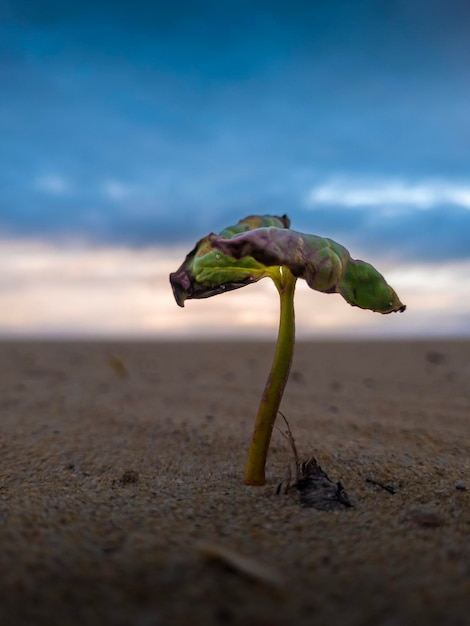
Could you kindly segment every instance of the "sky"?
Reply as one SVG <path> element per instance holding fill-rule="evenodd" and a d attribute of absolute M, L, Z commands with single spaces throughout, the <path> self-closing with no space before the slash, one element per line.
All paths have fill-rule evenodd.
<path fill-rule="evenodd" d="M 406 314 L 386 317 L 350 308 L 339 297 L 315 293 L 300 284 L 297 295 L 298 328 L 301 335 L 412 336 L 417 335 L 470 336 L 470 5 L 463 0 L 335 1 L 142 2 L 2 0 L 0 14 L 0 335 L 139 335 L 146 336 L 271 335 L 277 324 L 276 295 L 267 281 L 210 300 L 189 302 L 181 311 L 173 301 L 167 278 L 201 236 L 216 232 L 250 214 L 288 214 L 295 230 L 331 237 L 346 246 L 354 257 L 373 262 L 408 305 Z"/>

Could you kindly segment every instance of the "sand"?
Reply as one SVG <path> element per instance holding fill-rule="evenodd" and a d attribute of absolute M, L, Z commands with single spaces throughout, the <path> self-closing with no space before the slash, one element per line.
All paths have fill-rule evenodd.
<path fill-rule="evenodd" d="M 274 431 L 265 487 L 246 487 L 242 480 L 256 410 L 273 354 L 273 344 L 245 343 L 92 343 L 3 342 L 0 346 L 0 621 L 1 625 L 89 625 L 243 624 L 263 626 L 289 624 L 397 626 L 421 624 L 470 625 L 470 342 L 299 343 L 282 410 L 288 419 L 302 459 L 314 455 L 332 480 L 342 482 L 355 507 L 329 512 L 300 507 L 298 490 L 275 494 L 294 458 L 282 433 Z"/>

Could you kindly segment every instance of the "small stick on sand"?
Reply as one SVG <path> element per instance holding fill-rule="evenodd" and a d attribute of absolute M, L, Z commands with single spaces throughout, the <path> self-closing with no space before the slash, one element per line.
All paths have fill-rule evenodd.
<path fill-rule="evenodd" d="M 246 577 L 269 586 L 277 591 L 281 591 L 285 586 L 285 581 L 279 572 L 274 569 L 240 553 L 220 545 L 204 542 L 198 544 L 198 548 L 206 560 L 219 562 L 229 567 L 234 571 Z"/>

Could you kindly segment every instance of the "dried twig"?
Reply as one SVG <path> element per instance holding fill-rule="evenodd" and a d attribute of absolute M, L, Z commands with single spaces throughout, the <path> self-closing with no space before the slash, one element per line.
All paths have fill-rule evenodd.
<path fill-rule="evenodd" d="M 278 590 L 285 588 L 285 581 L 280 573 L 275 569 L 261 563 L 253 558 L 245 556 L 229 548 L 215 544 L 203 542 L 198 544 L 198 548 L 202 554 L 207 560 L 220 562 L 229 567 L 236 572 L 256 581 Z"/>
<path fill-rule="evenodd" d="M 296 483 L 300 478 L 300 464 L 299 457 L 294 438 L 288 421 L 284 414 L 280 410 L 279 413 L 283 419 L 286 425 L 286 432 L 283 432 L 279 427 L 278 430 L 281 434 L 289 443 L 293 452 L 295 464 L 296 472 Z"/>
<path fill-rule="evenodd" d="M 371 478 L 367 478 L 366 477 L 365 482 L 375 485 L 385 490 L 393 495 L 397 493 L 397 489 L 391 486 Z"/>

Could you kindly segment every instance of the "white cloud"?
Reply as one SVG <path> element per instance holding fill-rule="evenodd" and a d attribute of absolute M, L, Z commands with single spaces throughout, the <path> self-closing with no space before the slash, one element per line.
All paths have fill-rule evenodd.
<path fill-rule="evenodd" d="M 105 195 L 112 200 L 119 201 L 125 200 L 135 192 L 134 188 L 129 185 L 117 180 L 112 180 L 104 181 L 102 188 Z"/>
<path fill-rule="evenodd" d="M 66 178 L 55 174 L 39 176 L 35 181 L 35 187 L 42 192 L 47 193 L 53 195 L 62 195 L 66 193 L 69 189 L 70 185 Z"/>
<path fill-rule="evenodd" d="M 338 205 L 352 208 L 377 206 L 392 207 L 408 207 L 420 209 L 427 209 L 442 204 L 450 204 L 470 209 L 470 184 L 458 184 L 451 182 L 432 180 L 424 181 L 417 183 L 410 183 L 403 180 L 377 180 L 363 181 L 350 178 L 334 178 L 316 186 L 309 192 L 307 203 L 312 208 L 322 205 Z"/>

